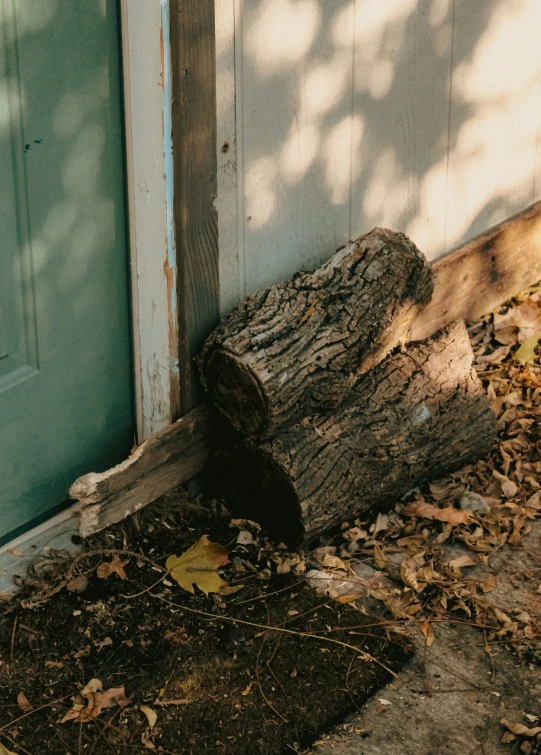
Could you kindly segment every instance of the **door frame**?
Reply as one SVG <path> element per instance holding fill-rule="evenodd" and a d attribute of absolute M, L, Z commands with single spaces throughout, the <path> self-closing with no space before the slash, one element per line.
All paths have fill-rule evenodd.
<path fill-rule="evenodd" d="M 179 353 L 177 299 L 177 266 L 173 209 L 173 153 L 171 112 L 172 92 L 170 26 L 170 0 L 120 0 L 121 15 L 128 215 L 130 251 L 134 372 L 137 442 L 142 442 L 177 419 L 180 413 Z"/>
<path fill-rule="evenodd" d="M 179 353 L 177 301 L 177 269 L 173 199 L 172 89 L 170 22 L 170 0 L 120 0 L 121 41 L 125 144 L 126 148 L 125 162 L 131 293 L 136 432 L 138 444 L 175 422 L 180 413 Z M 28 565 L 39 555 L 55 548 L 74 551 L 80 547 L 71 540 L 78 532 L 80 503 L 76 503 L 0 547 L 0 595 L 17 590 L 12 578 L 26 572 Z"/>

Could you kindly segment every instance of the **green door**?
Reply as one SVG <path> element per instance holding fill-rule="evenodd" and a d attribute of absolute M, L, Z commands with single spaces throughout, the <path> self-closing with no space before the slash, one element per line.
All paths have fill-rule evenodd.
<path fill-rule="evenodd" d="M 0 295 L 0 543 L 66 502 L 68 486 L 83 472 L 102 471 L 126 456 L 133 441 L 133 427 L 127 248 L 120 71 L 120 33 L 118 0 L 0 0 Z"/>

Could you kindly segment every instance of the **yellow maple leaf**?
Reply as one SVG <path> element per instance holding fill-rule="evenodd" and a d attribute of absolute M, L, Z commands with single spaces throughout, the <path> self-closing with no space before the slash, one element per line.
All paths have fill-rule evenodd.
<path fill-rule="evenodd" d="M 220 544 L 211 542 L 207 535 L 203 535 L 199 540 L 180 556 L 170 556 L 166 562 L 166 567 L 175 581 L 184 589 L 194 594 L 194 584 L 207 595 L 211 593 L 218 593 L 228 586 L 226 581 L 218 574 L 218 568 L 229 562 L 227 549 Z"/>

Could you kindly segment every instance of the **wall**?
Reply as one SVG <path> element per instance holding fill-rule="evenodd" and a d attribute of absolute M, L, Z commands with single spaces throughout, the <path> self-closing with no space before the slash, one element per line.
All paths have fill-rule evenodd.
<path fill-rule="evenodd" d="M 541 197 L 541 3 L 537 0 L 216 0 L 216 36 L 218 151 L 218 191 L 220 306 L 223 315 L 249 293 L 287 277 L 302 267 L 314 267 L 346 241 L 379 224 L 407 232 L 430 259 L 436 259 Z"/>

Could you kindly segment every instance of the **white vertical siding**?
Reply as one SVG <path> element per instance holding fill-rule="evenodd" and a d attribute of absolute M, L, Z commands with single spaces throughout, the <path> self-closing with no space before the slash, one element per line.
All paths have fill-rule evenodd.
<path fill-rule="evenodd" d="M 541 197 L 541 4 L 538 0 L 217 0 L 217 20 L 219 164 L 218 192 L 221 304 L 224 313 L 247 294 L 291 275 L 296 269 L 314 267 L 348 239 L 381 224 L 408 233 L 430 259 L 435 259 Z M 230 142 L 228 153 L 221 153 L 223 141 Z"/>

